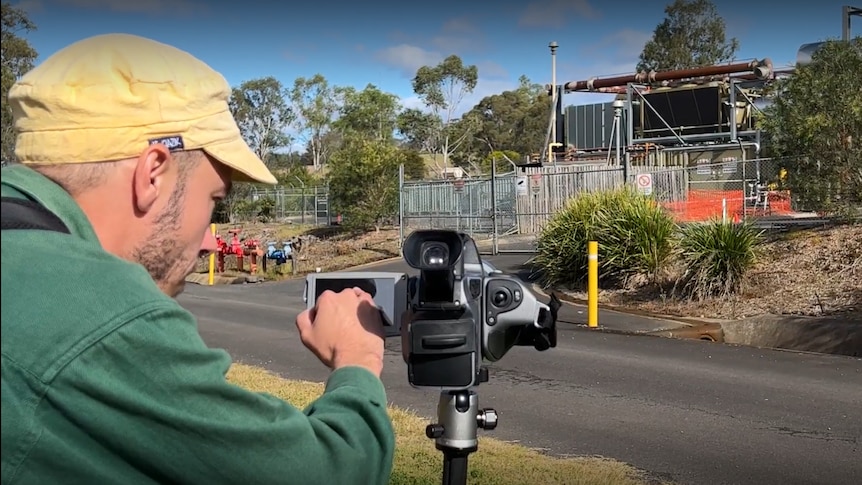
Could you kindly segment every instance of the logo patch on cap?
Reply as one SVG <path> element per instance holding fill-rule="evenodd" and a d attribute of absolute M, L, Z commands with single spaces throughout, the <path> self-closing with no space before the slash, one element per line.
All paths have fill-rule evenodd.
<path fill-rule="evenodd" d="M 183 150 L 184 148 L 184 142 L 182 136 L 178 135 L 174 135 L 172 136 L 152 139 L 148 140 L 150 146 L 152 145 L 160 143 L 166 146 L 170 151 Z"/>

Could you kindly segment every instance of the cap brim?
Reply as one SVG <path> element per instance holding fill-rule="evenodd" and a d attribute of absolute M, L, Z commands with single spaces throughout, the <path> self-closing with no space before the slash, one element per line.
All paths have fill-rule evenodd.
<path fill-rule="evenodd" d="M 209 145 L 203 148 L 205 152 L 221 163 L 233 169 L 232 180 L 240 182 L 253 182 L 273 185 L 277 184 L 277 179 L 260 159 L 247 145 L 240 137 L 228 142 Z"/>

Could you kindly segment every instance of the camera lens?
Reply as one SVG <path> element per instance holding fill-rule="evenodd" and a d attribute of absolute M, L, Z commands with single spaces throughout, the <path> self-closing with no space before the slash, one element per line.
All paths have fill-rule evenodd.
<path fill-rule="evenodd" d="M 448 248 L 445 244 L 437 243 L 427 247 L 422 254 L 422 261 L 424 265 L 432 267 L 439 266 L 447 266 L 449 257 Z"/>
<path fill-rule="evenodd" d="M 501 289 L 493 293 L 492 298 L 492 304 L 497 307 L 503 307 L 507 305 L 510 300 L 508 291 Z"/>

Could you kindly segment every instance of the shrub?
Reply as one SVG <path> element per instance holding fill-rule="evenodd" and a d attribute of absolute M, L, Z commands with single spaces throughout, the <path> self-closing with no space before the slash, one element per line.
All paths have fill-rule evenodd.
<path fill-rule="evenodd" d="M 679 243 L 680 260 L 685 269 L 680 279 L 684 292 L 691 298 L 702 299 L 712 296 L 725 297 L 742 289 L 745 274 L 756 264 L 758 246 L 762 240 L 762 231 L 757 231 L 749 222 L 735 223 L 714 220 L 707 223 L 689 225 L 681 228 L 681 237 Z"/>
<path fill-rule="evenodd" d="M 614 193 L 610 203 L 606 201 L 600 208 L 600 224 L 597 236 L 600 244 L 599 257 L 601 273 L 604 279 L 624 283 L 632 276 L 645 275 L 653 281 L 663 272 L 669 259 L 673 253 L 673 240 L 677 226 L 671 215 L 649 198 L 628 189 Z"/>
<path fill-rule="evenodd" d="M 541 283 L 546 286 L 560 285 L 572 287 L 582 284 L 587 274 L 587 247 L 590 240 L 599 241 L 599 255 L 600 277 L 602 281 L 623 282 L 633 275 L 645 275 L 654 277 L 661 272 L 672 253 L 672 239 L 676 226 L 671 216 L 651 199 L 628 187 L 622 187 L 617 190 L 583 194 L 569 201 L 565 207 L 550 219 L 538 238 L 537 253 L 532 262 Z"/>

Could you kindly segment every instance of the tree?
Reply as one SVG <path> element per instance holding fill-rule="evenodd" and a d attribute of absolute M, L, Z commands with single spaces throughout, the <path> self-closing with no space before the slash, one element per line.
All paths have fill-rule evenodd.
<path fill-rule="evenodd" d="M 420 152 L 429 153 L 437 153 L 437 135 L 436 131 L 440 122 L 438 117 L 431 113 L 427 113 L 414 108 L 404 110 L 398 115 L 396 123 L 398 132 L 402 137 L 407 147 Z"/>
<path fill-rule="evenodd" d="M 0 96 L 2 96 L 2 145 L 0 145 L 0 160 L 5 164 L 17 161 L 14 154 L 15 136 L 11 108 L 7 102 L 9 91 L 14 83 L 27 72 L 32 69 L 38 56 L 37 52 L 28 41 L 18 34 L 36 31 L 36 26 L 29 18 L 24 10 L 14 7 L 9 2 L 3 1 L 2 6 L 2 33 L 0 39 L 0 58 L 2 58 L 2 83 Z"/>
<path fill-rule="evenodd" d="M 456 55 L 450 55 L 439 64 L 433 67 L 426 66 L 420 67 L 412 81 L 413 90 L 418 95 L 439 121 L 437 131 L 440 142 L 439 150 L 443 157 L 443 168 L 448 167 L 450 154 L 466 139 L 467 135 L 462 133 L 457 139 L 451 132 L 451 128 L 455 120 L 459 105 L 466 95 L 472 93 L 478 83 L 478 68 L 474 65 L 464 65 L 460 57 Z"/>
<path fill-rule="evenodd" d="M 779 157 L 786 157 L 782 161 L 787 172 L 786 185 L 801 208 L 835 214 L 858 212 L 862 204 L 862 95 L 862 37 L 857 36 L 848 42 L 829 40 L 813 55 L 809 64 L 798 66 L 792 76 L 778 82 L 773 104 L 766 109 L 762 126 L 768 134 L 769 151 Z"/>
<path fill-rule="evenodd" d="M 425 160 L 421 153 L 407 147 L 401 147 L 402 157 L 402 162 L 405 167 L 404 169 L 405 179 L 412 180 L 419 180 L 424 178 L 426 174 Z"/>
<path fill-rule="evenodd" d="M 676 70 L 717 64 L 733 59 L 739 47 L 739 41 L 735 38 L 726 41 L 726 30 L 724 18 L 720 17 L 714 4 L 708 0 L 676 0 L 671 4 L 667 5 L 665 9 L 666 18 L 655 28 L 652 39 L 646 43 L 640 56 L 637 71 Z"/>
<path fill-rule="evenodd" d="M 490 169 L 487 155 L 494 151 L 504 150 L 510 155 L 527 154 L 541 150 L 545 137 L 549 112 L 548 98 L 540 86 L 532 83 L 522 75 L 519 85 L 516 89 L 485 97 L 471 109 L 465 117 L 474 116 L 478 119 L 478 127 L 469 146 L 464 149 L 460 155 L 482 161 L 482 170 Z"/>
<path fill-rule="evenodd" d="M 298 116 L 296 120 L 296 126 L 300 136 L 306 143 L 315 169 L 320 168 L 325 162 L 330 148 L 325 142 L 325 136 L 331 125 L 338 108 L 335 88 L 331 87 L 325 77 L 320 74 L 316 74 L 310 78 L 299 77 L 295 81 L 290 96 L 294 109 Z"/>
<path fill-rule="evenodd" d="M 272 153 L 270 167 L 280 186 L 281 185 L 295 187 L 312 186 L 319 185 L 322 181 L 317 177 L 306 169 L 302 162 L 302 158 L 300 154 L 295 152 L 283 153 Z"/>
<path fill-rule="evenodd" d="M 288 148 L 292 141 L 286 130 L 296 118 L 285 99 L 286 93 L 280 82 L 273 77 L 264 77 L 243 82 L 239 87 L 233 89 L 229 104 L 232 113 L 238 124 L 241 134 L 250 147 L 265 163 L 269 163 L 271 154 L 279 149 Z"/>
<path fill-rule="evenodd" d="M 361 92 L 352 87 L 339 89 L 342 102 L 339 119 L 333 122 L 333 127 L 348 136 L 358 136 L 366 139 L 390 142 L 393 138 L 396 130 L 399 105 L 397 96 L 382 91 L 372 84 L 368 84 Z"/>
<path fill-rule="evenodd" d="M 377 140 L 368 140 L 357 138 L 350 138 L 336 151 L 332 155 L 328 164 L 329 174 L 330 199 L 333 209 L 344 216 L 344 225 L 355 230 L 365 230 L 373 227 L 378 231 L 384 222 L 397 214 L 399 197 L 398 178 L 399 165 L 403 162 L 403 152 L 390 143 Z"/>

